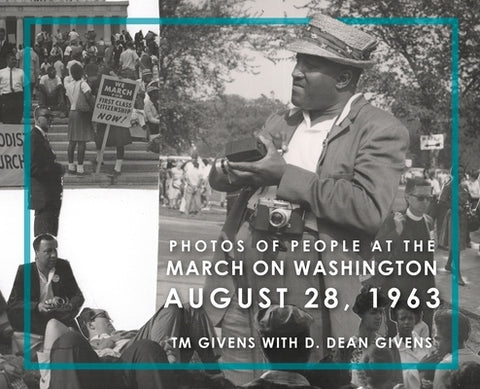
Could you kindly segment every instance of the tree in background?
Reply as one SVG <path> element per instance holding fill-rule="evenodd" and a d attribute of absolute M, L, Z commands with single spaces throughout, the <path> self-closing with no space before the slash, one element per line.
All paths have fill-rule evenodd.
<path fill-rule="evenodd" d="M 451 32 L 449 26 L 423 26 L 374 26 L 366 27 L 389 46 L 380 50 L 378 72 L 372 72 L 364 80 L 364 85 L 370 90 L 391 102 L 391 111 L 405 122 L 413 135 L 410 149 L 418 163 L 426 165 L 440 163 L 450 166 L 451 136 Z M 480 98 L 479 78 L 480 72 L 480 2 L 472 0 L 420 0 L 416 1 L 376 0 L 332 0 L 326 3 L 319 0 L 312 0 L 304 5 L 313 12 L 322 10 L 330 15 L 338 17 L 458 17 L 460 25 L 459 49 L 460 59 L 459 63 L 460 113 L 460 157 L 462 163 L 478 167 L 480 163 L 480 155 L 478 148 L 480 141 L 480 130 L 476 116 L 476 112 Z M 446 147 L 440 153 L 436 152 L 429 155 L 420 153 L 418 146 L 420 134 L 441 133 L 446 134 Z"/>
<path fill-rule="evenodd" d="M 195 143 L 201 156 L 214 157 L 224 153 L 224 145 L 228 141 L 245 138 L 260 130 L 265 122 L 266 118 L 275 112 L 286 109 L 286 105 L 277 100 L 265 96 L 255 99 L 246 99 L 237 95 L 224 95 L 217 98 L 205 101 L 199 103 L 199 108 L 203 115 L 203 124 L 197 134 L 197 139 Z"/>
<path fill-rule="evenodd" d="M 160 129 L 164 148 L 173 148 L 179 153 L 188 149 L 201 138 L 213 145 L 222 140 L 229 130 L 213 123 L 213 115 L 223 122 L 224 118 L 218 108 L 224 91 L 225 84 L 231 81 L 231 71 L 256 72 L 250 60 L 253 52 L 261 52 L 275 62 L 275 52 L 283 47 L 286 33 L 292 33 L 292 29 L 287 29 L 282 27 L 234 25 L 236 26 L 198 25 L 161 25 L 160 30 L 160 51 L 159 66 L 161 95 L 160 100 Z M 199 2 L 193 2 L 185 0 L 159 0 L 160 16 L 167 18 L 191 17 L 196 18 L 252 17 L 257 16 L 248 10 L 248 0 L 210 0 Z M 236 98 L 230 98 L 222 101 L 232 103 Z M 264 105 L 267 97 L 257 101 Z M 270 112 L 258 121 L 265 121 Z M 207 131 L 221 131 L 209 134 Z M 239 131 L 245 134 L 247 129 Z M 275 105 L 274 101 L 268 104 Z"/>
<path fill-rule="evenodd" d="M 209 111 L 202 103 L 222 95 L 225 83 L 230 82 L 230 70 L 255 71 L 249 62 L 249 52 L 256 51 L 275 61 L 277 52 L 295 35 L 297 29 L 285 26 L 184 26 L 161 26 L 160 32 L 161 38 L 160 73 L 162 89 L 161 114 L 161 128 L 165 143 L 179 150 L 185 150 L 199 138 L 210 138 L 206 131 L 212 129 L 213 115 L 219 114 L 217 110 Z M 363 78 L 361 89 L 371 93 L 373 103 L 389 110 L 404 122 L 411 134 L 411 157 L 416 165 L 426 166 L 441 165 L 450 167 L 451 137 L 451 32 L 448 26 L 419 25 L 415 26 L 363 26 L 382 41 L 377 54 L 378 65 Z M 420 0 L 416 1 L 378 0 L 308 0 L 301 5 L 313 12 L 323 12 L 338 17 L 458 17 L 460 22 L 460 84 L 460 136 L 461 162 L 471 167 L 480 167 L 480 131 L 476 115 L 480 100 L 479 76 L 480 72 L 480 2 L 472 0 Z M 238 17 L 255 16 L 248 12 L 248 1 L 208 0 L 201 2 L 189 2 L 185 0 L 161 0 L 159 13 L 164 17 Z M 444 150 L 429 153 L 419 151 L 420 134 L 443 133 L 446 139 Z M 211 141 L 224 138 L 225 132 Z"/>

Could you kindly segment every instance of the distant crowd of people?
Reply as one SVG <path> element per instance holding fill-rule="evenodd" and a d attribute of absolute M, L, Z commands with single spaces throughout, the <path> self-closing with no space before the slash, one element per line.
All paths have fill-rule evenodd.
<path fill-rule="evenodd" d="M 208 178 L 210 172 L 212 160 L 199 158 L 198 153 L 194 152 L 190 159 L 184 160 L 169 159 L 160 161 L 159 183 L 160 193 L 160 205 L 168 208 L 175 209 L 186 216 L 198 214 L 202 209 L 207 210 L 210 208 L 210 199 L 212 194 L 212 190 L 209 185 Z"/>
<path fill-rule="evenodd" d="M 38 34 L 30 51 L 30 88 L 33 100 L 38 102 L 38 106 L 49 108 L 55 117 L 69 117 L 68 141 L 68 174 L 88 175 L 84 168 L 85 151 L 87 142 L 96 141 L 97 157 L 93 164 L 99 161 L 100 149 L 105 131 L 105 125 L 97 124 L 91 121 L 94 102 L 103 75 L 107 75 L 137 81 L 139 85 L 131 125 L 142 128 L 145 133 L 144 138 L 148 139 L 159 134 L 158 87 L 158 61 L 159 49 L 156 40 L 156 34 L 150 31 L 144 36 L 141 30 L 135 34 L 135 39 L 126 31 L 112 35 L 108 44 L 101 38 L 97 40 L 94 31 L 90 31 L 82 38 L 74 29 L 62 33 L 59 28 L 53 35 L 43 31 Z M 2 48 L 0 56 L 0 123 L 20 124 L 23 118 L 23 95 L 26 88 L 24 76 L 25 62 L 25 50 L 21 45 L 15 46 L 6 41 L 4 29 L 0 28 L 0 43 Z M 124 147 L 133 141 L 128 128 L 116 127 L 110 132 L 107 142 L 107 147 L 116 147 L 117 157 L 112 176 L 118 176 L 121 172 L 124 155 Z M 76 164 L 74 158 L 75 150 L 77 153 Z"/>

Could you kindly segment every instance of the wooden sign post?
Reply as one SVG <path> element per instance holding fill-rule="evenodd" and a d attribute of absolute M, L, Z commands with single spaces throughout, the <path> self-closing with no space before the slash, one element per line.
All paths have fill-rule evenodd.
<path fill-rule="evenodd" d="M 98 161 L 95 174 L 99 175 L 104 156 L 105 149 L 111 126 L 125 127 L 129 128 L 131 125 L 131 117 L 137 92 L 140 86 L 136 81 L 128 79 L 122 79 L 110 76 L 102 75 L 101 81 L 95 104 L 94 110 L 92 118 L 92 122 L 103 123 L 107 125 L 104 135 L 100 152 L 100 157 Z"/>

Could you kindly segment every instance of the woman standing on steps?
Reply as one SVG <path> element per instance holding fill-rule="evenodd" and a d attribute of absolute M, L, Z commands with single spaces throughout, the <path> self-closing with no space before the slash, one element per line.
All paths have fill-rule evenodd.
<path fill-rule="evenodd" d="M 94 99 L 91 93 L 91 89 L 86 81 L 82 79 L 84 72 L 82 66 L 78 64 L 73 64 L 70 69 L 71 77 L 66 77 L 64 82 L 67 96 L 69 98 L 71 105 L 68 124 L 68 173 L 80 175 L 84 175 L 85 173 L 83 164 L 86 150 L 86 142 L 93 140 L 92 115 L 92 109 L 94 105 Z M 77 165 L 75 168 L 74 159 L 74 154 L 78 143 L 77 160 Z"/>

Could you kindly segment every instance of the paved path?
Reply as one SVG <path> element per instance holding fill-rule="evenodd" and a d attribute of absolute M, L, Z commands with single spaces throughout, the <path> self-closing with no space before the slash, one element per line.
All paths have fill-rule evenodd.
<path fill-rule="evenodd" d="M 480 230 L 475 233 L 471 234 L 474 248 L 467 249 L 461 252 L 460 268 L 462 276 L 466 283 L 466 286 L 459 286 L 459 309 L 472 316 L 480 319 L 480 255 L 478 245 L 480 241 Z M 435 255 L 440 270 L 436 277 L 437 285 L 441 293 L 442 298 L 451 304 L 452 290 L 452 282 L 451 273 L 447 272 L 443 270 L 448 258 L 448 252 L 443 250 L 438 250 Z"/>

